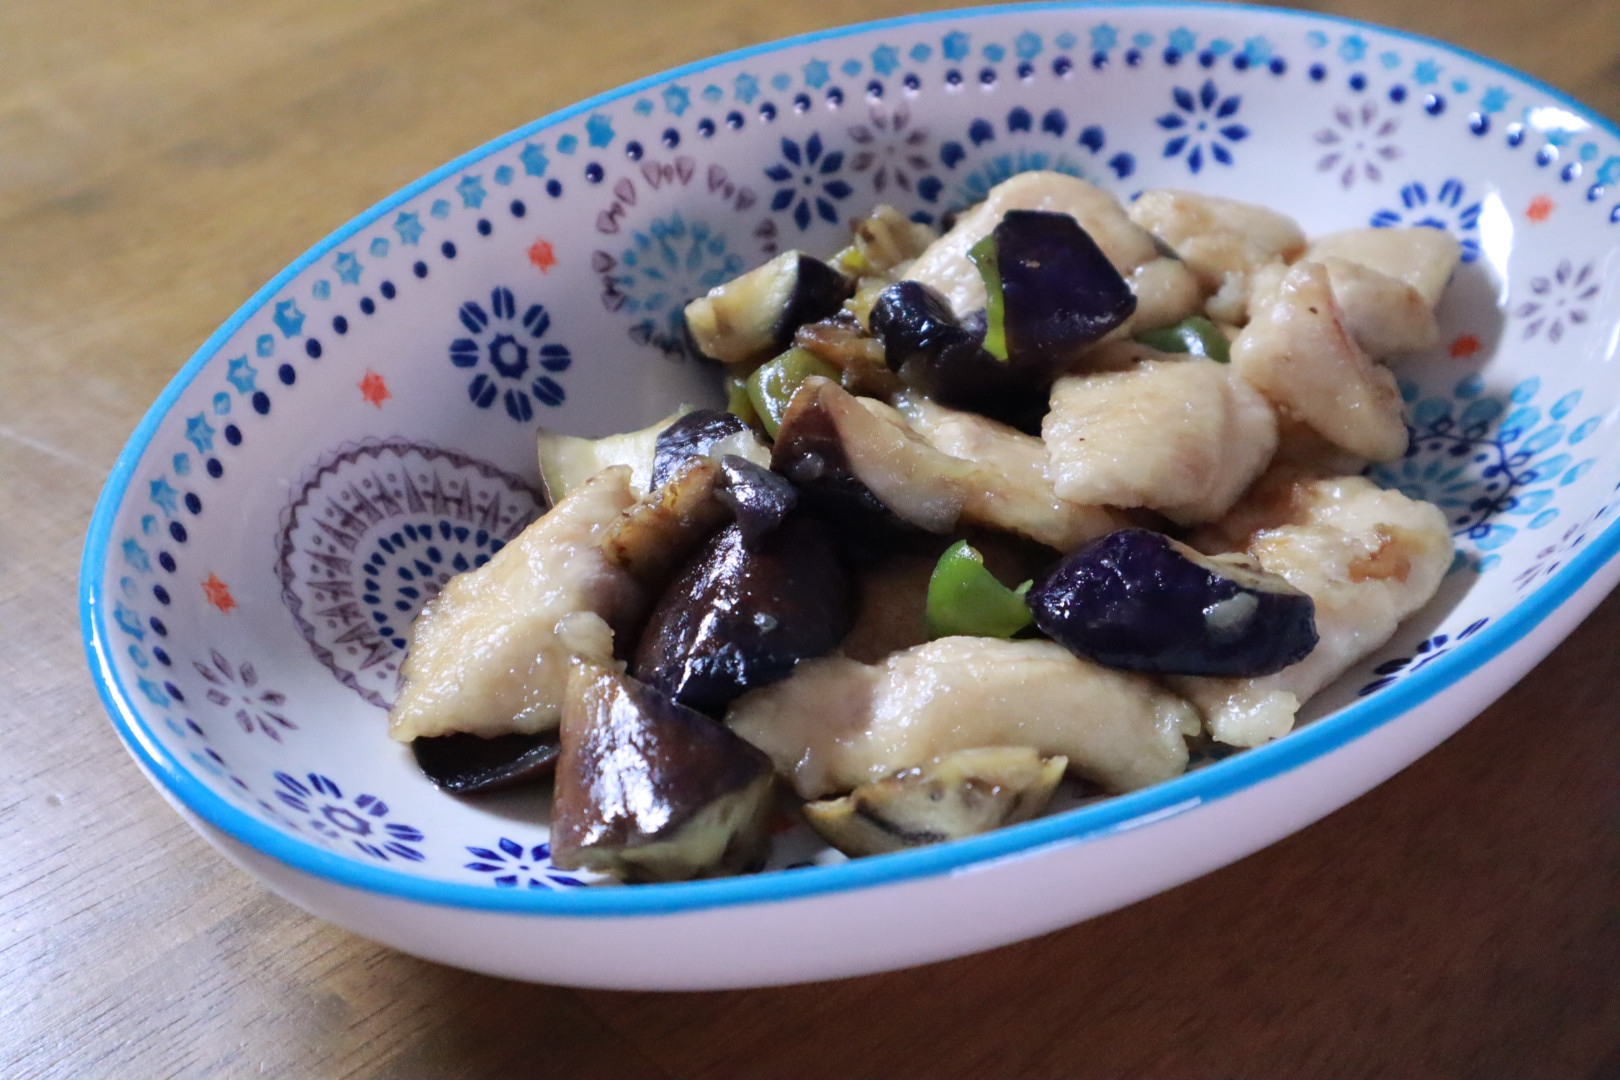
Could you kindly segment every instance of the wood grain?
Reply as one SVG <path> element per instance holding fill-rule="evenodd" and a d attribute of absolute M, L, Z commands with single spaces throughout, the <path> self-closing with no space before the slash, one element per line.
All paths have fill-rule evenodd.
<path fill-rule="evenodd" d="M 308 918 L 226 864 L 166 808 L 118 746 L 85 673 L 74 595 L 78 553 L 96 492 L 133 425 L 187 355 L 258 286 L 334 226 L 454 155 L 577 98 L 715 51 L 932 4 L 841 0 L 799 6 L 741 0 L 542 2 L 9 0 L 0 14 L 0 636 L 0 1077 L 984 1076 L 1620 1077 L 1620 743 L 1610 689 L 1619 677 L 1620 599 L 1612 599 L 1514 691 L 1434 754 L 1323 823 L 1236 865 L 1130 909 L 1032 942 L 916 971 L 772 991 L 685 995 L 580 992 L 507 983 L 415 961 Z M 1612 0 L 1495 0 L 1416 6 L 1395 0 L 1335 0 L 1304 5 L 1451 40 L 1534 74 L 1613 117 L 1620 116 L 1620 23 Z"/>

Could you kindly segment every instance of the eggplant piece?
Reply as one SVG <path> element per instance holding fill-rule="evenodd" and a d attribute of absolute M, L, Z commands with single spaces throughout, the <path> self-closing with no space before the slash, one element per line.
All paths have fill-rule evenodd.
<path fill-rule="evenodd" d="M 932 287 L 945 297 L 959 317 L 985 306 L 984 280 L 967 255 L 969 251 L 993 230 L 1010 210 L 1056 211 L 1072 217 L 1100 245 L 1120 272 L 1127 275 L 1159 255 L 1149 234 L 1131 222 L 1116 196 L 1083 180 L 1053 171 L 1030 171 L 1017 174 L 992 188 L 982 202 L 960 214 L 945 234 L 905 269 L 905 276 Z"/>
<path fill-rule="evenodd" d="M 798 486 L 806 508 L 844 526 L 843 532 L 870 530 L 894 532 L 898 525 L 940 534 L 949 532 L 959 518 L 967 493 L 966 480 L 973 467 L 931 448 L 892 409 L 869 399 L 857 399 L 828 379 L 811 377 L 801 386 L 784 416 L 772 456 L 772 468 Z"/>
<path fill-rule="evenodd" d="M 729 452 L 763 464 L 769 462 L 769 451 L 742 419 L 728 411 L 712 409 L 698 409 L 687 413 L 665 427 L 656 437 L 649 489 L 658 488 L 668 481 L 685 461 L 694 457 L 718 458 Z"/>
<path fill-rule="evenodd" d="M 601 547 L 609 563 L 655 593 L 663 587 L 673 569 L 724 522 L 728 512 L 716 496 L 719 467 L 707 458 L 689 458 L 682 463 L 672 478 L 628 508 L 602 532 Z"/>
<path fill-rule="evenodd" d="M 839 382 L 847 390 L 856 395 L 887 399 L 903 389 L 903 383 L 888 365 L 883 343 L 866 331 L 859 318 L 846 308 L 830 318 L 801 327 L 795 334 L 794 344 L 837 369 Z"/>
<path fill-rule="evenodd" d="M 689 340 L 701 355 L 729 365 L 753 365 L 787 349 L 798 327 L 833 315 L 853 292 L 854 282 L 823 262 L 799 251 L 790 251 L 719 286 L 686 306 L 684 315 Z"/>
<path fill-rule="evenodd" d="M 554 506 L 587 480 L 610 466 L 627 465 L 631 470 L 630 487 L 638 497 L 652 489 L 656 442 L 662 432 L 693 409 L 684 404 L 677 411 L 646 428 L 596 439 L 567 435 L 541 428 L 537 437 L 538 460 L 542 483 L 549 504 Z"/>
<path fill-rule="evenodd" d="M 796 517 L 751 545 L 737 524 L 722 530 L 682 569 L 664 593 L 647 622 L 632 658 L 631 675 L 686 707 L 717 716 L 741 693 L 786 678 L 800 661 L 830 652 L 850 629 L 854 618 L 853 591 L 828 528 L 812 518 Z"/>
<path fill-rule="evenodd" d="M 570 673 L 568 701 L 562 718 L 551 831 L 551 858 L 558 868 L 608 873 L 627 881 L 677 881 L 760 869 L 767 855 L 775 776 L 768 758 L 719 724 L 672 701 L 655 690 L 597 663 L 577 662 Z"/>
<path fill-rule="evenodd" d="M 1240 556 L 1209 557 L 1162 534 L 1146 529 L 1123 529 L 1095 541 L 1059 561 L 1030 591 L 1027 599 L 1038 629 L 1076 654 L 1115 669 L 1152 673 L 1231 677 L 1270 675 L 1306 657 L 1318 642 L 1312 597 Z"/>
<path fill-rule="evenodd" d="M 1021 378 L 1044 385 L 1056 374 L 1073 365 L 1087 349 L 1134 314 L 1137 300 L 1126 281 L 1087 232 L 1070 215 L 1036 210 L 1009 210 L 976 253 L 989 298 L 986 343 L 1004 343 L 1006 361 Z"/>
<path fill-rule="evenodd" d="M 990 416 L 1024 428 L 1045 409 L 1045 386 L 1033 385 L 983 347 L 983 329 L 957 319 L 945 298 L 924 284 L 904 280 L 885 289 L 878 297 L 869 320 L 873 333 L 882 340 L 888 365 L 907 383 L 941 404 Z"/>
<path fill-rule="evenodd" d="M 897 266 L 920 256 L 939 236 L 931 226 L 913 221 L 892 206 L 880 204 L 866 216 L 852 222 L 853 240 L 833 261 L 846 273 L 861 277 L 885 274 Z"/>
<path fill-rule="evenodd" d="M 534 734 L 511 734 L 488 738 L 465 733 L 415 739 L 410 745 L 416 762 L 426 776 L 441 790 L 457 795 L 485 794 L 533 784 L 552 775 L 561 748 L 556 731 Z"/>
<path fill-rule="evenodd" d="M 743 543 L 751 547 L 778 528 L 798 503 L 798 493 L 790 481 L 751 461 L 736 455 L 727 455 L 721 459 L 716 497 L 730 510 L 742 534 Z"/>
<path fill-rule="evenodd" d="M 1026 747 L 988 747 L 955 752 L 877 782 L 861 785 L 843 797 L 804 804 L 804 818 L 820 835 L 848 856 L 861 857 L 963 838 L 1032 819 L 1045 810 L 1068 765 L 1066 756 L 1045 757 Z"/>

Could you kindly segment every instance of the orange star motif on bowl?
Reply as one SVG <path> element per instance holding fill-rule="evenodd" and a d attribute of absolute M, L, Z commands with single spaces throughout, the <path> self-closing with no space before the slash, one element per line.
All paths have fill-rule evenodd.
<path fill-rule="evenodd" d="M 202 584 L 208 603 L 216 608 L 222 613 L 228 613 L 239 606 L 233 597 L 227 585 L 211 572 L 208 577 Z"/>
<path fill-rule="evenodd" d="M 533 245 L 528 249 L 528 258 L 543 274 L 558 264 L 552 245 L 543 239 L 537 239 Z"/>
<path fill-rule="evenodd" d="M 365 375 L 357 384 L 365 401 L 380 409 L 384 401 L 392 397 L 382 376 L 368 368 Z"/>

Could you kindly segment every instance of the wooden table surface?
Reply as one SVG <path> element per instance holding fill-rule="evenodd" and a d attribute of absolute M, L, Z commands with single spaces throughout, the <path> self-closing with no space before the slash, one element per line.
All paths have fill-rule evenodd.
<path fill-rule="evenodd" d="M 588 2 L 7 0 L 0 12 L 0 841 L 0 1077 L 499 1077 L 995 1077 L 1620 1077 L 1620 739 L 1616 739 L 1620 597 L 1611 598 L 1531 676 L 1453 739 L 1389 783 L 1301 834 L 1220 872 L 1103 919 L 991 953 L 896 974 L 768 991 L 676 995 L 576 991 L 503 982 L 407 958 L 310 918 L 226 863 L 169 810 L 122 751 L 90 685 L 80 643 L 74 590 L 80 547 L 96 493 L 136 420 L 192 350 L 263 282 L 336 225 L 455 154 L 584 95 L 718 50 L 933 4 L 910 0 Z M 1620 13 L 1613 0 L 1476 0 L 1422 5 L 1391 0 L 1322 0 L 1305 6 L 1399 25 L 1506 61 L 1620 118 Z"/>

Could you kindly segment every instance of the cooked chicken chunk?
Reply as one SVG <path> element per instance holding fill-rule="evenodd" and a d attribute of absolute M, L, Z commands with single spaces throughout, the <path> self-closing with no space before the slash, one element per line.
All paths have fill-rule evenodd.
<path fill-rule="evenodd" d="M 1223 321 L 1240 322 L 1245 318 L 1250 276 L 1267 264 L 1291 261 L 1306 249 L 1305 235 L 1291 218 L 1266 208 L 1234 200 L 1174 190 L 1152 190 L 1144 193 L 1129 206 L 1129 218 L 1173 250 L 1211 296 L 1210 313 Z"/>
<path fill-rule="evenodd" d="M 949 637 L 896 654 L 874 667 L 839 656 L 804 662 L 789 679 L 738 699 L 726 721 L 742 737 L 766 752 L 803 798 L 816 798 L 882 779 L 956 751 L 990 746 L 1026 746 L 1045 756 L 1066 755 L 1071 769 L 1113 791 L 1129 791 L 1179 775 L 1187 764 L 1186 738 L 1198 731 L 1197 713 L 1183 700 L 1144 678 L 1092 665 L 1051 642 Z"/>
<path fill-rule="evenodd" d="M 1195 275 L 1178 259 L 1161 257 L 1144 264 L 1127 276 L 1127 282 L 1137 301 L 1136 308 L 1117 337 L 1169 326 L 1198 313 L 1203 303 L 1205 290 Z"/>
<path fill-rule="evenodd" d="M 1246 532 L 1239 544 L 1263 566 L 1313 598 L 1319 642 L 1305 659 L 1273 675 L 1249 679 L 1170 677 L 1166 681 L 1198 706 L 1214 739 L 1244 748 L 1261 744 L 1291 731 L 1297 709 L 1311 696 L 1390 638 L 1398 624 L 1433 597 L 1454 555 L 1445 515 L 1432 505 L 1378 487 L 1361 477 L 1310 479 L 1280 475 L 1263 481 L 1226 521 L 1194 538 L 1205 551 L 1222 551 Z"/>
<path fill-rule="evenodd" d="M 906 269 L 905 276 L 929 286 L 943 295 L 960 318 L 986 306 L 986 293 L 980 272 L 967 256 L 970 249 L 993 230 L 1008 210 L 1037 210 L 1070 214 L 1124 276 L 1159 256 L 1150 236 L 1131 222 L 1115 197 L 1085 181 L 1057 172 L 1028 172 L 1019 174 L 994 187 L 983 202 L 960 216 L 950 231 L 932 244 Z"/>
<path fill-rule="evenodd" d="M 1303 420 L 1334 443 L 1372 461 L 1387 461 L 1400 457 L 1407 447 L 1407 432 L 1394 375 L 1368 357 L 1351 336 L 1334 296 L 1327 268 L 1309 261 L 1294 264 L 1273 287 L 1255 295 L 1253 318 L 1231 345 L 1232 366 L 1284 413 Z"/>
<path fill-rule="evenodd" d="M 1408 283 L 1361 264 L 1334 256 L 1327 256 L 1320 261 L 1328 273 L 1334 298 L 1342 313 L 1344 325 L 1358 345 L 1371 357 L 1380 359 L 1421 351 L 1435 345 L 1439 338 L 1439 328 L 1432 308 L 1417 289 Z"/>
<path fill-rule="evenodd" d="M 1333 257 L 1360 264 L 1406 283 L 1416 289 L 1431 310 L 1435 308 L 1460 258 L 1460 245 L 1454 236 L 1444 229 L 1419 226 L 1402 228 L 1357 228 L 1314 238 L 1304 256 L 1308 259 L 1318 261 Z"/>
<path fill-rule="evenodd" d="M 411 645 L 402 668 L 404 684 L 390 715 L 390 735 L 399 742 L 463 731 L 488 736 L 546 731 L 559 723 L 568 677 L 568 655 L 577 652 L 603 663 L 612 662 L 612 631 L 623 629 L 644 610 L 646 595 L 626 571 L 611 562 L 602 548 L 604 536 L 634 502 L 630 467 L 614 466 L 579 486 L 481 567 L 453 578 L 415 621 Z"/>
<path fill-rule="evenodd" d="M 962 520 L 1012 532 L 1065 552 L 1125 525 L 1123 517 L 1101 506 L 1080 504 L 1058 497 L 1053 489 L 1046 449 L 1041 440 L 978 414 L 953 410 L 916 395 L 906 395 L 898 400 L 899 410 L 923 439 L 937 450 L 970 463 Z"/>
<path fill-rule="evenodd" d="M 1180 360 L 1146 361 L 1131 370 L 1061 378 L 1053 388 L 1052 406 L 1041 426 L 1056 494 L 1079 504 L 1151 508 L 1184 525 L 1210 520 L 1224 513 L 1268 464 L 1277 444 L 1276 417 L 1262 396 L 1228 366 L 1198 357 Z"/>

